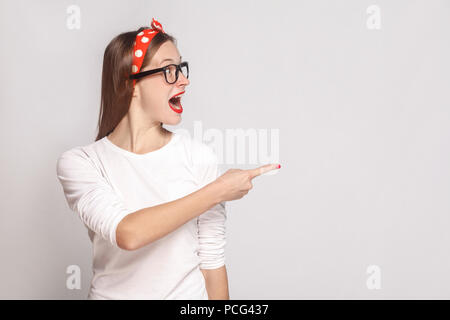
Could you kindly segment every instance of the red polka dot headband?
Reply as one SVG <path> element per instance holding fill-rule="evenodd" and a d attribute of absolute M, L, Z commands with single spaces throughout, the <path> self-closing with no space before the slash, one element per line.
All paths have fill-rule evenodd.
<path fill-rule="evenodd" d="M 150 29 L 146 29 L 137 34 L 136 39 L 134 43 L 133 54 L 132 70 L 132 74 L 139 73 L 148 47 L 154 36 L 159 32 L 165 33 L 161 24 L 154 18 L 152 18 L 151 27 Z M 133 79 L 133 89 L 137 80 Z"/>

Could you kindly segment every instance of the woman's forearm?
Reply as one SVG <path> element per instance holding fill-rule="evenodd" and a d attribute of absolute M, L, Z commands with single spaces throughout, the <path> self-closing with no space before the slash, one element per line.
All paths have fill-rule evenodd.
<path fill-rule="evenodd" d="M 200 189 L 182 198 L 158 205 L 141 209 L 124 217 L 118 225 L 116 231 L 116 241 L 119 247 L 126 250 L 135 250 L 161 238 L 184 224 L 194 218 L 200 215 L 215 205 L 221 202 L 219 186 L 214 181 Z"/>
<path fill-rule="evenodd" d="M 229 295 L 228 280 L 226 267 L 225 265 L 221 267 L 216 269 L 200 269 L 202 272 L 204 277 L 209 300 L 230 300 Z"/>

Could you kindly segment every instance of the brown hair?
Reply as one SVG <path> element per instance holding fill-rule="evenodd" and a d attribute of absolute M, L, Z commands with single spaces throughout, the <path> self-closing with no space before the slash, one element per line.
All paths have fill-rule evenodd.
<path fill-rule="evenodd" d="M 101 100 L 98 124 L 98 133 L 95 141 L 101 139 L 111 133 L 117 125 L 128 112 L 132 97 L 133 91 L 133 80 L 127 79 L 131 73 L 132 59 L 132 52 L 137 34 L 143 30 L 150 28 L 148 27 L 142 27 L 135 31 L 127 32 L 120 34 L 111 40 L 104 52 L 101 89 Z M 141 69 L 150 64 L 154 55 L 161 45 L 167 41 L 172 41 L 176 46 L 176 39 L 168 33 L 158 32 L 154 37 L 149 45 L 142 64 Z M 137 78 L 136 82 L 141 80 Z"/>

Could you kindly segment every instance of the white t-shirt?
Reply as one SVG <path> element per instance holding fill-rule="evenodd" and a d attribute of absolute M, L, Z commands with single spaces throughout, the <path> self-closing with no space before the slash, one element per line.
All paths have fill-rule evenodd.
<path fill-rule="evenodd" d="M 214 269 L 225 265 L 225 246 L 226 242 L 225 227 L 226 215 L 225 202 L 221 202 L 160 239 L 136 250 L 130 251 L 119 248 L 115 239 L 117 225 L 126 215 L 143 208 L 157 205 L 181 198 L 201 188 L 216 179 L 221 173 L 218 166 L 217 156 L 209 146 L 184 134 L 173 132 L 170 141 L 160 149 L 144 154 L 130 152 L 115 145 L 106 137 L 86 146 L 75 147 L 63 153 L 57 161 L 57 174 L 69 206 L 77 214 L 88 229 L 88 234 L 93 246 L 93 274 L 88 299 L 208 299 L 204 278 L 200 269 Z"/>

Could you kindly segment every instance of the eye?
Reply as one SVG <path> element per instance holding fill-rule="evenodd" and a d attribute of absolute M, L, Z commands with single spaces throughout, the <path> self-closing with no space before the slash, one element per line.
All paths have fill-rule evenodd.
<path fill-rule="evenodd" d="M 175 74 L 176 71 L 176 67 L 173 65 L 171 65 L 165 70 L 168 71 L 169 74 Z"/>

